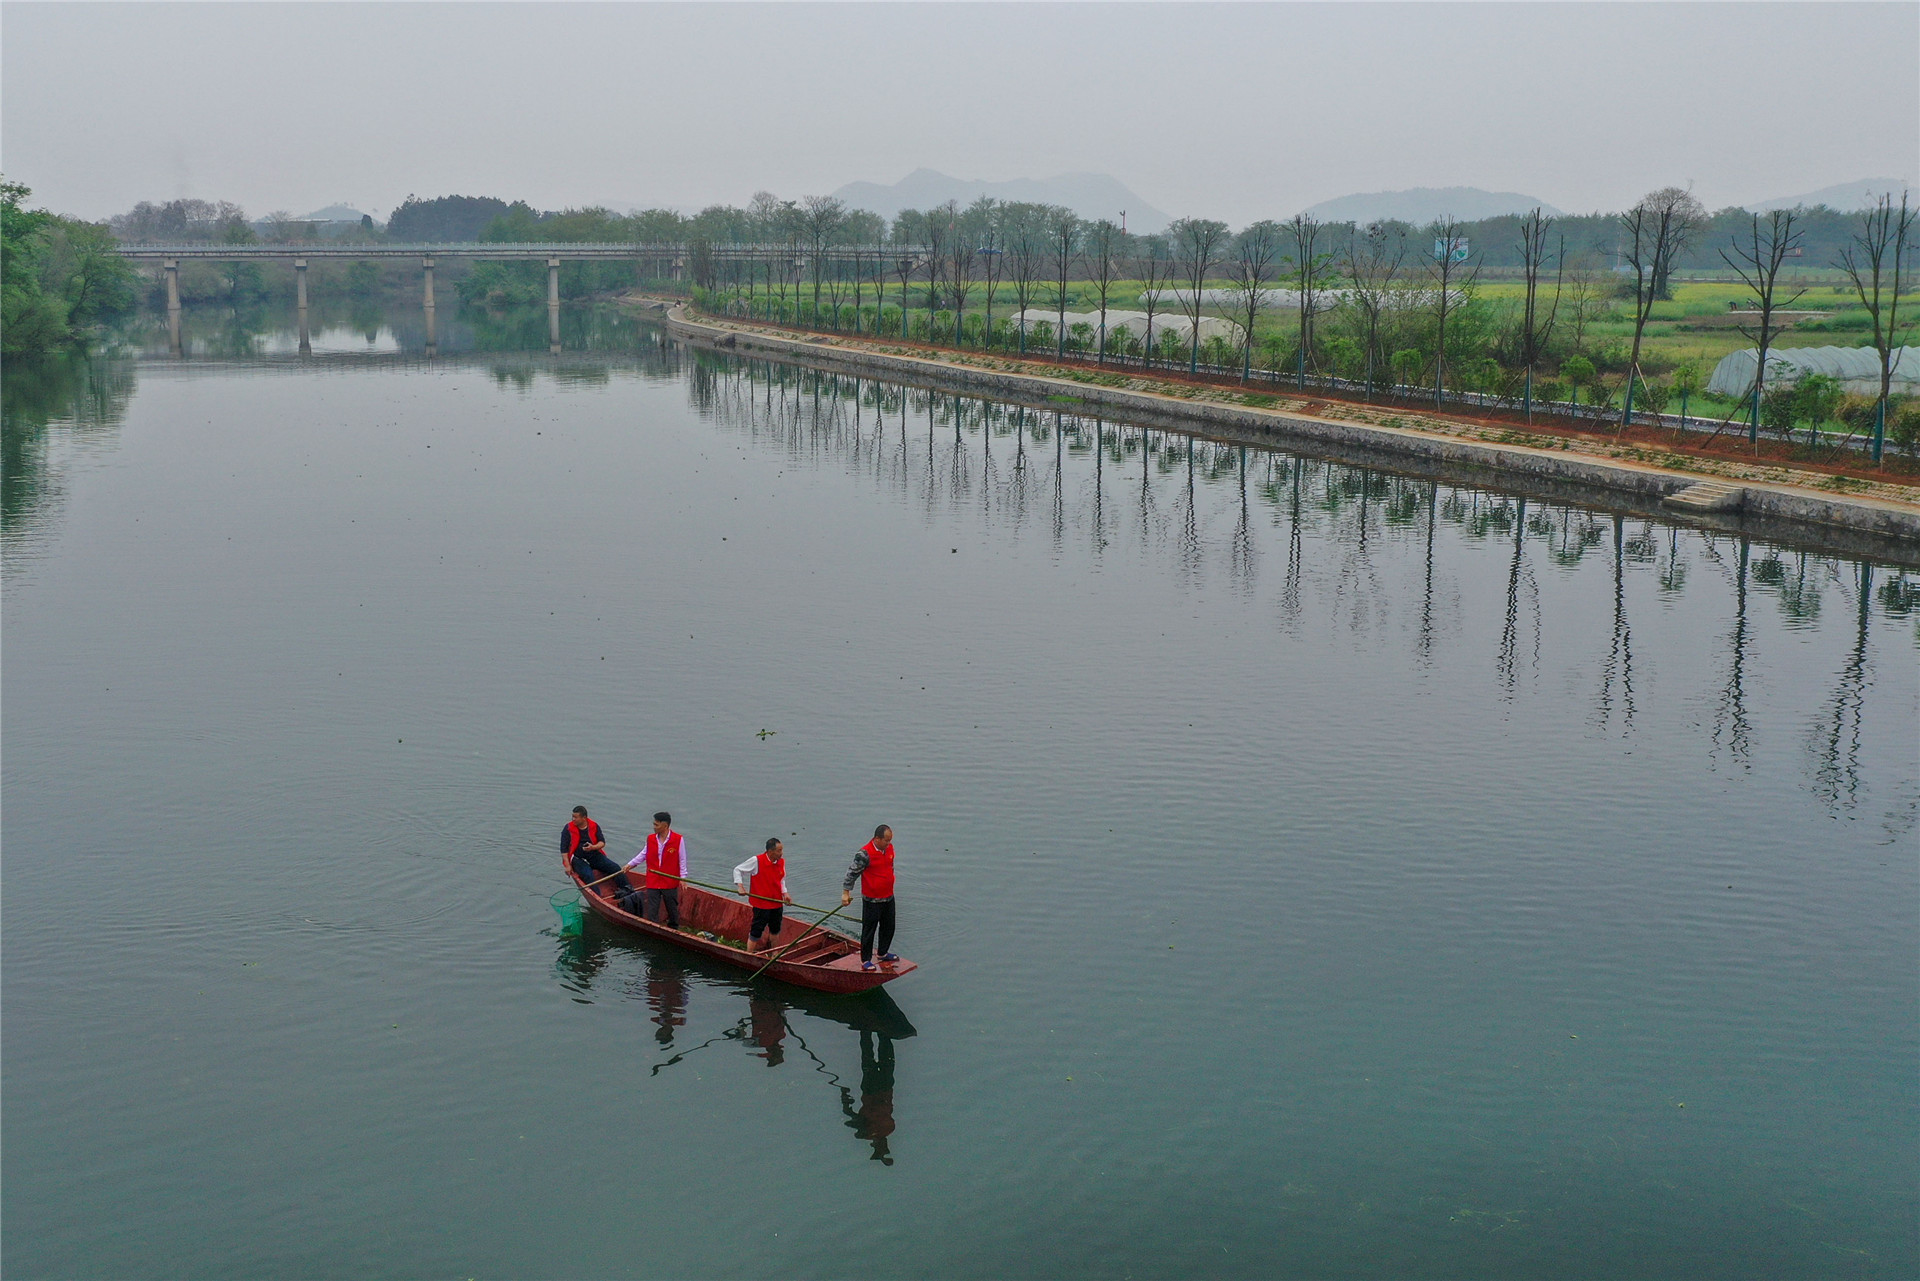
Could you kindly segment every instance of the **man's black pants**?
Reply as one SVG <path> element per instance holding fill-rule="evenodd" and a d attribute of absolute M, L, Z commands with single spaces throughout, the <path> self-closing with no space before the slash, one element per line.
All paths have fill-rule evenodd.
<path fill-rule="evenodd" d="M 677 887 L 662 889 L 648 887 L 645 891 L 645 918 L 659 924 L 662 920 L 672 929 L 679 929 L 680 923 L 678 900 L 679 891 Z"/>
<path fill-rule="evenodd" d="M 590 882 L 598 878 L 613 875 L 612 883 L 619 892 L 631 892 L 632 886 L 621 867 L 602 852 L 591 851 L 573 854 L 571 862 L 572 870 L 584 881 Z"/>
<path fill-rule="evenodd" d="M 876 931 L 878 935 L 878 951 L 883 954 L 890 952 L 895 931 L 896 903 L 894 898 L 875 899 L 862 898 L 861 953 L 863 962 L 870 961 L 875 953 Z"/>

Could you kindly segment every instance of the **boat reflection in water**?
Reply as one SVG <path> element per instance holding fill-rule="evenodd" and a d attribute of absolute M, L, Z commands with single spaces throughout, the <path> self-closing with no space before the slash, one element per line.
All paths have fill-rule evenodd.
<path fill-rule="evenodd" d="M 816 992 L 768 981 L 747 982 L 733 969 L 588 919 L 580 937 L 560 938 L 555 963 L 557 977 L 577 1002 L 591 1004 L 612 978 L 625 998 L 643 1003 L 654 1026 L 653 1038 L 667 1056 L 650 1067 L 653 1077 L 702 1051 L 734 1043 L 770 1068 L 793 1067 L 817 1072 L 837 1094 L 844 1125 L 871 1150 L 870 1159 L 893 1165 L 890 1141 L 894 1134 L 895 1042 L 915 1036 L 917 1031 L 886 990 L 850 996 Z M 849 1066 L 841 1051 L 819 1041 L 818 1030 L 796 1023 L 796 1014 L 858 1032 L 859 1078 L 856 1090 L 834 1066 Z M 704 1005 L 707 993 L 719 998 L 730 1020 L 696 1042 L 684 1029 L 707 1020 L 694 1004 Z"/>

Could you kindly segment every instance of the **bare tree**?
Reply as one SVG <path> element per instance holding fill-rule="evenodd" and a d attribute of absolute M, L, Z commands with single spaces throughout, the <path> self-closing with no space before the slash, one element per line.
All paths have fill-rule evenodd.
<path fill-rule="evenodd" d="M 1010 224 L 1007 241 L 1009 264 L 1019 311 L 1018 353 L 1025 355 L 1030 308 L 1037 296 L 1039 273 L 1044 263 L 1046 239 L 1042 221 L 1043 207 L 1030 204 L 1016 204 L 1007 209 Z"/>
<path fill-rule="evenodd" d="M 1324 228 L 1319 221 L 1306 214 L 1298 214 L 1287 225 L 1293 248 L 1288 257 L 1298 288 L 1298 350 L 1296 359 L 1298 384 L 1303 386 L 1306 363 L 1313 348 L 1313 328 L 1321 277 L 1331 256 L 1319 248 Z"/>
<path fill-rule="evenodd" d="M 1056 358 L 1064 357 L 1065 324 L 1064 319 L 1070 270 L 1080 242 L 1081 224 L 1077 216 L 1066 208 L 1055 208 L 1051 212 L 1048 228 L 1049 257 L 1055 272 L 1054 300 L 1058 317 L 1056 332 Z"/>
<path fill-rule="evenodd" d="M 1766 375 L 1766 364 L 1773 339 L 1783 327 L 1774 321 L 1775 312 L 1790 306 L 1804 294 L 1804 287 L 1782 301 L 1779 297 L 1779 274 L 1786 258 L 1797 249 L 1805 231 L 1795 225 L 1797 216 L 1795 210 L 1775 210 L 1763 216 L 1757 213 L 1750 215 L 1750 228 L 1732 236 L 1730 249 L 1723 248 L 1719 254 L 1754 294 L 1758 324 L 1738 327 L 1741 333 L 1757 344 L 1757 359 L 1750 403 L 1749 442 L 1757 450 L 1761 403 Z"/>
<path fill-rule="evenodd" d="M 798 283 L 794 273 L 799 263 L 799 247 L 804 229 L 804 215 L 798 202 L 785 200 L 778 203 L 775 219 L 777 234 L 786 241 L 786 252 L 781 256 L 779 301 L 782 323 L 787 321 L 786 310 L 787 291 L 790 278 L 794 281 L 797 311 Z"/>
<path fill-rule="evenodd" d="M 1692 238 L 1707 221 L 1709 216 L 1705 208 L 1688 190 L 1672 186 L 1649 193 L 1639 204 L 1659 213 L 1666 223 L 1668 233 L 1662 251 L 1654 255 L 1651 265 L 1651 281 L 1654 298 L 1662 300 L 1672 298 L 1671 273 L 1674 260 L 1692 242 Z"/>
<path fill-rule="evenodd" d="M 1555 268 L 1552 297 L 1543 317 L 1539 299 L 1540 285 L 1548 252 L 1547 237 L 1554 220 L 1544 215 L 1541 207 L 1537 207 L 1521 221 L 1519 246 L 1522 258 L 1524 289 L 1520 354 L 1525 373 L 1524 410 L 1527 421 L 1531 423 L 1533 383 L 1536 365 L 1555 325 L 1560 298 L 1565 255 L 1563 235 L 1553 256 Z"/>
<path fill-rule="evenodd" d="M 1200 340 L 1200 322 L 1205 280 L 1209 272 L 1216 264 L 1228 233 L 1227 225 L 1215 220 L 1185 218 L 1175 221 L 1170 230 L 1180 255 L 1181 273 L 1188 288 L 1181 300 L 1190 322 L 1190 374 L 1197 374 L 1197 357 Z"/>
<path fill-rule="evenodd" d="M 939 303 L 940 283 L 951 239 L 950 227 L 943 210 L 930 210 L 926 220 L 927 272 L 927 293 L 928 343 L 937 344 L 936 320 Z"/>
<path fill-rule="evenodd" d="M 805 196 L 799 206 L 799 229 L 808 246 L 813 298 L 813 324 L 818 327 L 822 274 L 825 260 L 823 250 L 832 243 L 848 216 L 844 202 L 832 196 Z"/>
<path fill-rule="evenodd" d="M 890 229 L 890 236 L 893 246 L 892 268 L 899 284 L 899 309 L 900 317 L 899 336 L 903 341 L 910 339 L 910 317 L 911 311 L 909 291 L 912 275 L 920 266 L 919 248 L 925 238 L 925 217 L 919 211 L 908 209 L 900 212 L 895 218 Z"/>
<path fill-rule="evenodd" d="M 983 338 L 985 347 L 993 344 L 992 314 L 994 295 L 1005 267 L 1003 213 L 1001 203 L 983 195 L 969 210 L 969 219 L 977 222 L 979 250 L 981 256 L 985 287 Z"/>
<path fill-rule="evenodd" d="M 1236 297 L 1236 320 L 1242 330 L 1243 365 L 1242 378 L 1243 386 L 1250 381 L 1255 326 L 1259 315 L 1266 305 L 1276 262 L 1280 255 L 1282 231 L 1279 225 L 1268 219 L 1249 224 L 1237 237 L 1227 267 Z"/>
<path fill-rule="evenodd" d="M 1123 256 L 1125 235 L 1115 223 L 1102 219 L 1091 224 L 1085 229 L 1084 246 L 1084 260 L 1089 282 L 1094 291 L 1099 320 L 1097 335 L 1098 363 L 1104 365 L 1106 354 L 1107 316 L 1111 294 L 1119 278 Z"/>
<path fill-rule="evenodd" d="M 839 328 L 842 301 L 845 296 L 848 283 L 846 262 L 837 257 L 827 263 L 824 274 L 830 325 L 836 332 Z M 816 314 L 816 328 L 819 320 Z"/>
<path fill-rule="evenodd" d="M 977 257 L 973 234 L 957 205 L 957 201 L 950 201 L 942 208 L 948 219 L 947 279 L 954 310 L 954 347 L 962 346 L 964 309 L 973 278 Z"/>
<path fill-rule="evenodd" d="M 1655 284 L 1661 266 L 1672 257 L 1675 213 L 1674 202 L 1649 203 L 1665 193 L 1655 193 L 1620 217 L 1620 226 L 1626 237 L 1621 253 L 1634 275 L 1634 301 L 1633 331 L 1626 387 L 1619 427 L 1623 430 L 1630 426 L 1635 388 L 1641 377 L 1639 358 L 1644 332 L 1657 296 Z"/>
<path fill-rule="evenodd" d="M 1909 194 L 1903 189 L 1898 208 L 1893 207 L 1891 193 L 1882 195 L 1874 206 L 1861 215 L 1860 226 L 1849 243 L 1840 249 L 1839 260 L 1872 324 L 1874 347 L 1880 358 L 1880 382 L 1871 455 L 1877 464 L 1883 456 L 1886 415 L 1893 371 L 1898 362 L 1892 353 L 1900 343 L 1899 303 L 1902 292 L 1910 292 L 1914 286 L 1912 263 L 1916 211 L 1910 204 Z"/>
<path fill-rule="evenodd" d="M 904 341 L 910 338 L 910 318 L 909 287 L 912 274 L 917 268 L 918 262 L 910 246 L 901 245 L 897 248 L 894 266 L 899 283 L 901 324 L 899 337 Z"/>
<path fill-rule="evenodd" d="M 864 252 L 856 248 L 853 257 L 853 270 L 852 283 L 854 318 L 854 331 L 856 335 L 860 334 L 863 321 L 862 314 L 862 286 L 864 270 Z"/>
<path fill-rule="evenodd" d="M 1171 281 L 1174 268 L 1166 239 L 1160 236 L 1141 237 L 1138 243 L 1142 251 L 1137 257 L 1135 270 L 1142 283 L 1141 303 L 1146 317 L 1142 348 L 1145 367 L 1151 369 L 1153 360 L 1153 329 L 1154 317 L 1160 309 L 1162 291 Z"/>
<path fill-rule="evenodd" d="M 1433 303 L 1437 321 L 1435 364 L 1435 408 L 1443 405 L 1446 356 L 1446 328 L 1458 292 L 1462 301 L 1477 279 L 1479 264 L 1474 262 L 1471 247 L 1459 220 L 1449 216 L 1432 223 L 1430 230 L 1434 238 L 1433 259 L 1428 265 L 1428 273 L 1435 286 Z"/>
<path fill-rule="evenodd" d="M 1566 260 L 1564 268 L 1572 329 L 1573 348 L 1576 352 L 1585 350 L 1585 335 L 1589 324 L 1609 310 L 1607 295 L 1609 285 L 1607 276 L 1601 271 L 1590 253 L 1577 252 Z"/>
<path fill-rule="evenodd" d="M 1385 355 L 1378 350 L 1382 316 L 1403 265 L 1407 248 L 1405 238 L 1377 221 L 1361 231 L 1350 231 L 1345 259 L 1345 269 L 1352 282 L 1351 298 L 1360 313 L 1365 339 L 1366 380 L 1369 398 L 1375 379 L 1376 359 Z"/>

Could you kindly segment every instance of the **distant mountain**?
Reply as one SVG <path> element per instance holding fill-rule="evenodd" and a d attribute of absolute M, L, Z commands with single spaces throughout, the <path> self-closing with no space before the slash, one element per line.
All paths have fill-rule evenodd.
<path fill-rule="evenodd" d="M 358 223 L 364 216 L 362 211 L 343 204 L 334 204 L 302 216 L 298 221 L 317 222 L 351 222 Z"/>
<path fill-rule="evenodd" d="M 852 207 L 871 211 L 891 219 L 904 209 L 929 209 L 954 199 L 966 206 L 984 195 L 1001 200 L 1051 204 L 1067 207 L 1083 218 L 1119 220 L 1124 209 L 1128 230 L 1145 233 L 1162 231 L 1170 221 L 1168 215 L 1150 205 L 1113 177 L 1104 174 L 1072 173 L 1041 179 L 1016 179 L 998 182 L 959 179 L 922 167 L 890 187 L 868 182 L 851 182 L 832 194 Z"/>
<path fill-rule="evenodd" d="M 1794 196 L 1779 198 L 1746 206 L 1756 212 L 1822 205 L 1835 210 L 1845 212 L 1864 209 L 1874 204 L 1881 195 L 1890 193 L 1897 199 L 1902 191 L 1912 189 L 1909 181 L 1896 178 L 1871 178 L 1832 186 Z"/>
<path fill-rule="evenodd" d="M 1538 206 L 1547 216 L 1562 216 L 1562 211 L 1536 197 L 1510 192 L 1493 192 L 1471 187 L 1446 187 L 1354 194 L 1323 201 L 1302 211 L 1324 222 L 1351 222 L 1362 225 L 1375 221 L 1396 220 L 1419 225 L 1450 216 L 1467 222 L 1510 214 L 1525 214 Z"/>

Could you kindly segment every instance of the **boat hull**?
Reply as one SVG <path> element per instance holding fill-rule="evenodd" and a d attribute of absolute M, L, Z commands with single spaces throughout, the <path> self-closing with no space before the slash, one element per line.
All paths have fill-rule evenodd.
<path fill-rule="evenodd" d="M 918 968 L 908 959 L 867 971 L 860 967 L 858 938 L 826 926 L 807 931 L 808 923 L 788 917 L 779 945 L 765 953 L 752 954 L 722 939 L 747 939 L 752 912 L 747 903 L 692 886 L 682 886 L 679 897 L 681 929 L 675 930 L 623 910 L 613 898 L 610 883 L 590 887 L 565 864 L 566 873 L 581 892 L 585 904 L 597 917 L 625 930 L 643 934 L 752 973 L 766 966 L 764 977 L 819 991 L 846 994 L 870 991 Z M 768 966 L 769 958 L 791 945 L 788 955 Z M 717 935 L 718 939 L 703 938 L 701 932 Z"/>

